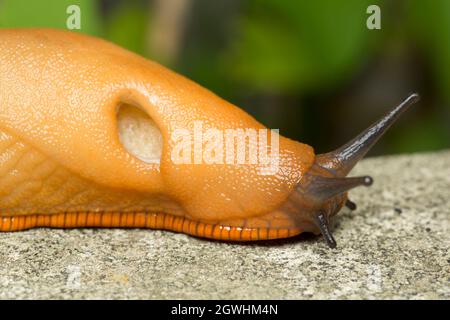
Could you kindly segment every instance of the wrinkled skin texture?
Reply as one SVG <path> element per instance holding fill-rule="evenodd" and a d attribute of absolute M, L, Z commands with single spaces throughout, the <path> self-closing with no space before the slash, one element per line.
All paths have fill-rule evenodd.
<path fill-rule="evenodd" d="M 180 128 L 193 130 L 193 121 L 203 120 L 203 131 L 210 127 L 220 129 L 265 128 L 248 114 L 186 78 L 106 41 L 72 32 L 40 29 L 0 30 L 0 37 L 0 180 L 0 211 L 3 216 L 35 213 L 54 214 L 66 211 L 148 211 L 157 210 L 198 221 L 225 221 L 230 225 L 263 226 L 270 218 L 274 227 L 298 228 L 298 212 L 288 213 L 279 210 L 313 163 L 315 157 L 312 147 L 280 136 L 280 161 L 278 173 L 271 175 L 261 175 L 256 165 L 176 165 L 171 160 L 170 154 L 174 143 L 170 138 L 173 130 Z M 164 143 L 160 165 L 146 163 L 130 155 L 120 143 L 117 132 L 116 111 L 121 102 L 139 106 L 155 121 L 161 131 Z"/>

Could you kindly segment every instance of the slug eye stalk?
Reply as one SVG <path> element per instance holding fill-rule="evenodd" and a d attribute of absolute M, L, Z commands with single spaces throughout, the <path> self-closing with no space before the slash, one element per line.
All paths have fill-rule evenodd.
<path fill-rule="evenodd" d="M 331 234 L 329 222 L 331 216 L 336 214 L 335 208 L 340 208 L 342 203 L 352 210 L 356 210 L 356 204 L 346 198 L 345 193 L 351 189 L 360 186 L 369 186 L 373 183 L 373 179 L 369 176 L 357 177 L 345 177 L 357 163 L 365 155 L 401 114 L 405 112 L 408 108 L 419 100 L 419 94 L 413 93 L 390 111 L 383 117 L 353 139 L 343 146 L 331 152 L 317 156 L 315 163 L 320 170 L 316 169 L 316 173 L 311 173 L 307 183 L 303 185 L 303 191 L 314 205 L 321 208 L 313 213 L 313 221 L 322 234 L 328 245 L 332 248 L 336 248 L 336 242 Z M 329 205 L 330 198 L 334 205 Z M 324 205 L 327 209 L 323 209 Z"/>
<path fill-rule="evenodd" d="M 316 162 L 320 166 L 329 170 L 337 176 L 342 177 L 346 176 L 362 157 L 363 158 L 366 154 L 381 137 L 391 126 L 410 106 L 419 101 L 420 97 L 417 93 L 411 94 L 397 106 L 387 113 L 387 114 L 346 144 L 334 151 L 324 154 L 318 155 Z"/>
<path fill-rule="evenodd" d="M 319 202 L 323 202 L 337 195 L 341 194 L 359 186 L 368 186 L 372 185 L 373 181 L 372 177 L 368 176 L 356 177 L 326 177 L 316 176 L 306 190 Z"/>

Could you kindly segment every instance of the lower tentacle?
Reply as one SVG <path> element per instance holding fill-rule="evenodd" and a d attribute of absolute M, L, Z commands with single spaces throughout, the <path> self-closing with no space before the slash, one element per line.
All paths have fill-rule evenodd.
<path fill-rule="evenodd" d="M 357 209 L 357 207 L 356 203 L 355 203 L 352 201 L 348 199 L 347 199 L 345 203 L 345 206 L 351 210 L 353 211 Z"/>

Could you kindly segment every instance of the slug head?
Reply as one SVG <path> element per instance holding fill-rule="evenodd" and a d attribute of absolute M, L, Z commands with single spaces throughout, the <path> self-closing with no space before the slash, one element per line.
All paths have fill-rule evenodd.
<path fill-rule="evenodd" d="M 345 177 L 356 164 L 370 149 L 404 111 L 411 105 L 419 100 L 418 94 L 413 93 L 400 104 L 394 108 L 382 118 L 342 147 L 332 152 L 316 156 L 314 163 L 298 184 L 287 202 L 298 208 L 298 224 L 302 226 L 303 230 L 322 234 L 330 247 L 336 247 L 336 243 L 331 233 L 333 218 L 344 205 L 355 211 L 356 205 L 347 199 L 347 191 L 359 186 L 369 186 L 374 182 L 370 176 L 354 177 Z"/>

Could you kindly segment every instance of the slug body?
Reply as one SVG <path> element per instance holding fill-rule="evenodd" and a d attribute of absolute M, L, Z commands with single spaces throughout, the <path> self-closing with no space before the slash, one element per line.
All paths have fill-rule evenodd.
<path fill-rule="evenodd" d="M 136 227 L 165 229 L 213 239 L 240 241 L 285 238 L 304 232 L 322 233 L 330 246 L 336 246 L 329 229 L 329 223 L 344 204 L 351 206 L 346 191 L 359 185 L 370 185 L 370 177 L 345 178 L 351 169 L 406 107 L 418 98 L 414 94 L 355 139 L 336 151 L 316 156 L 310 146 L 279 136 L 277 171 L 262 175 L 259 164 L 213 163 L 177 163 L 172 156 L 178 143 L 174 137 L 177 130 L 194 131 L 200 122 L 203 130 L 260 130 L 266 128 L 245 112 L 184 77 L 106 41 L 72 32 L 44 29 L 24 29 L 0 31 L 0 231 L 12 231 L 40 227 Z M 147 133 L 143 138 L 141 132 L 133 133 L 136 128 Z M 121 136 L 120 128 L 129 133 Z"/>

